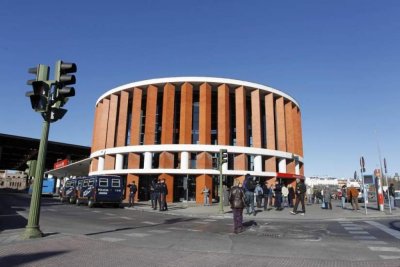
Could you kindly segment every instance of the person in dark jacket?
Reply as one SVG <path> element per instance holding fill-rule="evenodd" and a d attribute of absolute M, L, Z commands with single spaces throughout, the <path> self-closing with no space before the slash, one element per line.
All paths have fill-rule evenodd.
<path fill-rule="evenodd" d="M 164 179 L 161 180 L 160 189 L 160 201 L 161 199 L 160 211 L 167 211 L 168 209 L 167 204 L 166 197 L 168 194 L 168 189 Z"/>
<path fill-rule="evenodd" d="M 129 207 L 132 207 L 134 203 L 134 201 L 135 195 L 137 191 L 137 187 L 134 180 L 133 182 L 132 180 L 132 183 L 128 185 L 130 191 L 129 196 Z"/>
<path fill-rule="evenodd" d="M 161 184 L 160 180 L 156 180 L 155 178 L 154 183 L 154 205 L 153 209 L 156 210 L 157 210 L 157 203 L 161 210 L 161 201 L 160 196 Z"/>
<path fill-rule="evenodd" d="M 235 180 L 234 186 L 231 188 L 229 197 L 229 201 L 232 209 L 233 215 L 234 229 L 234 233 L 237 234 L 243 231 L 243 210 L 246 205 L 245 204 L 245 194 L 241 186 L 242 186 L 240 182 L 237 180 Z"/>
<path fill-rule="evenodd" d="M 276 210 L 281 211 L 282 209 L 281 205 L 282 201 L 282 188 L 281 184 L 277 181 L 276 180 L 274 189 L 275 197 L 275 201 L 274 205 L 276 209 Z"/>
<path fill-rule="evenodd" d="M 256 186 L 256 184 L 255 177 L 253 177 L 249 174 L 246 174 L 245 179 L 243 184 L 243 188 L 245 193 L 246 205 L 247 213 L 248 215 L 252 214 L 255 216 L 256 216 L 256 212 L 254 206 L 254 193 Z"/>
<path fill-rule="evenodd" d="M 263 191 L 264 205 L 264 211 L 267 211 L 269 207 L 271 201 L 272 195 L 272 191 L 270 185 L 269 187 L 267 180 L 264 185 L 262 187 Z"/>
<path fill-rule="evenodd" d="M 388 189 L 389 201 L 391 209 L 395 209 L 395 190 L 394 185 L 395 184 L 391 183 Z"/>
<path fill-rule="evenodd" d="M 306 191 L 306 187 L 303 181 L 301 181 L 298 177 L 296 180 L 296 188 L 295 192 L 296 196 L 295 207 L 294 205 L 293 211 L 289 212 L 294 215 L 298 214 L 297 210 L 299 203 L 300 202 L 301 202 L 302 208 L 302 212 L 299 214 L 304 215 L 305 215 L 305 201 L 304 203 Z"/>
<path fill-rule="evenodd" d="M 294 205 L 293 206 L 294 202 L 293 201 L 295 197 L 295 191 L 292 185 L 290 185 L 292 184 L 288 185 L 288 192 L 289 190 L 288 197 L 289 207 L 293 207 Z"/>

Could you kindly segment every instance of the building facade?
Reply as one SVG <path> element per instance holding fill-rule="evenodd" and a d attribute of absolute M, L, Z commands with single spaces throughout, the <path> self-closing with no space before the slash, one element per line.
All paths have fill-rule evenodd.
<path fill-rule="evenodd" d="M 149 186 L 152 179 L 165 178 L 168 188 L 167 201 L 193 200 L 203 202 L 202 190 L 206 185 L 212 192 L 210 199 L 217 194 L 215 189 L 219 172 L 216 168 L 215 160 L 220 149 L 227 149 L 229 161 L 222 166 L 226 184 L 230 185 L 235 177 L 241 179 L 248 173 L 272 183 L 278 178 L 292 184 L 296 178 L 304 178 L 303 151 L 300 107 L 292 97 L 278 90 L 259 84 L 237 80 L 205 77 L 174 77 L 141 81 L 128 84 L 112 89 L 101 96 L 96 104 L 92 145 L 90 174 L 115 174 L 125 176 L 127 184 L 134 180 L 139 186 L 139 200 L 148 200 Z"/>

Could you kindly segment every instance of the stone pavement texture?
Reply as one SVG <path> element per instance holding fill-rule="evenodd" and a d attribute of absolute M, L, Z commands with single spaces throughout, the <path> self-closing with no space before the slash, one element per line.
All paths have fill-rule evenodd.
<path fill-rule="evenodd" d="M 399 266 L 396 261 L 385 261 L 385 265 L 380 261 L 356 261 L 352 262 L 339 260 L 305 259 L 269 256 L 268 258 L 248 255 L 224 253 L 172 250 L 166 249 L 142 248 L 137 248 L 133 249 L 122 245 L 104 241 L 95 240 L 85 236 L 72 236 L 59 235 L 35 240 L 30 240 L 7 246 L 0 246 L 0 266 L 14 267 L 19 266 L 31 266 L 52 267 L 57 266 L 61 267 L 66 266 L 268 266 L 294 266 L 298 267 L 319 266 L 335 267 L 339 266 L 368 267 L 385 266 L 392 267 Z"/>
<path fill-rule="evenodd" d="M 136 248 L 128 247 L 118 243 L 104 241 L 87 236 L 77 235 L 56 234 L 33 240 L 21 240 L 20 235 L 24 229 L 4 231 L 0 234 L 0 266 L 8 267 L 21 266 L 126 266 L 294 266 L 298 267 L 309 266 L 360 266 L 364 267 L 377 266 L 400 267 L 398 260 L 383 261 L 349 261 L 317 259 L 304 259 L 297 257 L 275 257 L 271 255 L 267 257 L 257 257 L 249 255 L 210 251 L 177 250 L 172 248 Z M 333 210 L 325 210 L 316 204 L 306 206 L 306 212 L 304 216 L 290 214 L 291 209 L 286 208 L 282 211 L 271 210 L 258 212 L 256 216 L 246 215 L 244 220 L 296 220 L 300 221 L 315 220 L 349 220 L 383 218 L 391 218 L 396 219 L 400 217 L 400 209 L 395 209 L 391 215 L 387 210 L 380 212 L 371 203 L 366 216 L 362 204 L 360 212 L 338 207 L 339 202 L 333 202 Z M 132 209 L 147 212 L 167 213 L 172 215 L 205 218 L 231 218 L 232 214 L 229 207 L 225 206 L 223 215 L 218 212 L 219 208 L 218 204 L 206 207 L 193 204 L 177 203 L 169 205 L 169 210 L 164 212 L 155 211 L 146 203 L 140 203 L 132 208 L 126 208 L 127 213 Z"/>
<path fill-rule="evenodd" d="M 360 210 L 354 211 L 349 203 L 346 203 L 347 207 L 345 210 L 340 207 L 340 201 L 332 201 L 333 208 L 332 210 L 322 209 L 320 204 L 306 205 L 306 212 L 304 216 L 299 214 L 295 215 L 289 213 L 294 209 L 287 207 L 280 211 L 273 209 L 266 211 L 262 208 L 256 209 L 257 213 L 256 216 L 250 215 L 244 215 L 244 220 L 251 218 L 257 220 L 295 220 L 304 221 L 311 220 L 315 221 L 322 220 L 340 220 L 373 219 L 394 218 L 400 216 L 400 209 L 398 206 L 390 215 L 389 208 L 386 205 L 384 211 L 378 211 L 376 203 L 367 203 L 367 214 L 366 214 L 364 204 L 360 203 Z M 194 203 L 173 203 L 169 205 L 168 211 L 160 211 L 152 209 L 149 203 L 140 202 L 131 208 L 125 208 L 129 209 L 139 210 L 145 212 L 164 213 L 172 215 L 193 217 L 206 218 L 232 218 L 231 208 L 228 206 L 224 206 L 224 212 L 220 214 L 218 203 L 215 203 L 211 206 L 198 205 Z M 298 210 L 302 209 L 300 204 Z"/>

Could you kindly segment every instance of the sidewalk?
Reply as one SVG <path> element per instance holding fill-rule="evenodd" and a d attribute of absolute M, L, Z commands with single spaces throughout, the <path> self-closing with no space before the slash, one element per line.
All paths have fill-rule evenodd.
<path fill-rule="evenodd" d="M 339 206 L 342 204 L 338 200 L 332 202 L 333 209 L 331 210 L 322 209 L 320 204 L 306 205 L 306 213 L 304 216 L 299 214 L 295 215 L 290 214 L 291 208 L 286 208 L 281 211 L 277 211 L 274 209 L 265 212 L 262 208 L 257 210 L 256 216 L 250 215 L 245 215 L 246 211 L 244 209 L 244 220 L 248 219 L 257 220 L 297 220 L 301 221 L 330 220 L 346 220 L 385 219 L 400 217 L 400 208 L 393 210 L 391 215 L 389 212 L 389 207 L 385 204 L 385 210 L 380 212 L 377 208 L 377 204 L 373 202 L 367 204 L 367 215 L 365 212 L 365 207 L 363 203 L 359 203 L 360 210 L 356 211 L 352 210 L 350 203 L 346 203 L 348 209 L 343 209 Z M 148 212 L 173 215 L 178 216 L 221 219 L 226 218 L 232 218 L 231 208 L 228 205 L 223 207 L 225 213 L 219 213 L 219 204 L 214 202 L 212 206 L 205 206 L 192 203 L 172 203 L 168 204 L 168 211 L 164 211 L 152 210 L 150 202 L 138 202 L 132 208 L 127 207 L 124 209 L 133 210 L 139 210 L 144 212 Z M 302 209 L 300 204 L 298 210 Z"/>

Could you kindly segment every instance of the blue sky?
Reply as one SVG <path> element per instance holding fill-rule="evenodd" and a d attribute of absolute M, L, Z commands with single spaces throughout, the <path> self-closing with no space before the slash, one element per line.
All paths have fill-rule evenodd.
<path fill-rule="evenodd" d="M 177 76 L 206 76 L 230 78 L 260 83 L 279 89 L 295 98 L 301 106 L 306 175 L 329 175 L 339 177 L 352 177 L 355 170 L 359 170 L 359 157 L 364 156 L 368 173 L 379 167 L 378 142 L 383 156 L 387 159 L 389 175 L 400 171 L 400 106 L 400 15 L 400 1 L 326 1 L 322 0 L 286 1 L 71 1 L 64 2 L 51 1 L 3 0 L 0 4 L 0 75 L 2 96 L 0 100 L 0 133 L 40 138 L 42 117 L 31 110 L 29 99 L 25 97 L 25 92 L 31 90 L 25 82 L 32 77 L 26 70 L 40 63 L 48 65 L 53 69 L 57 60 L 76 62 L 78 66 L 76 94 L 66 105 L 68 112 L 63 119 L 51 125 L 49 140 L 91 146 L 95 102 L 104 92 L 123 84 L 144 79 Z"/>

